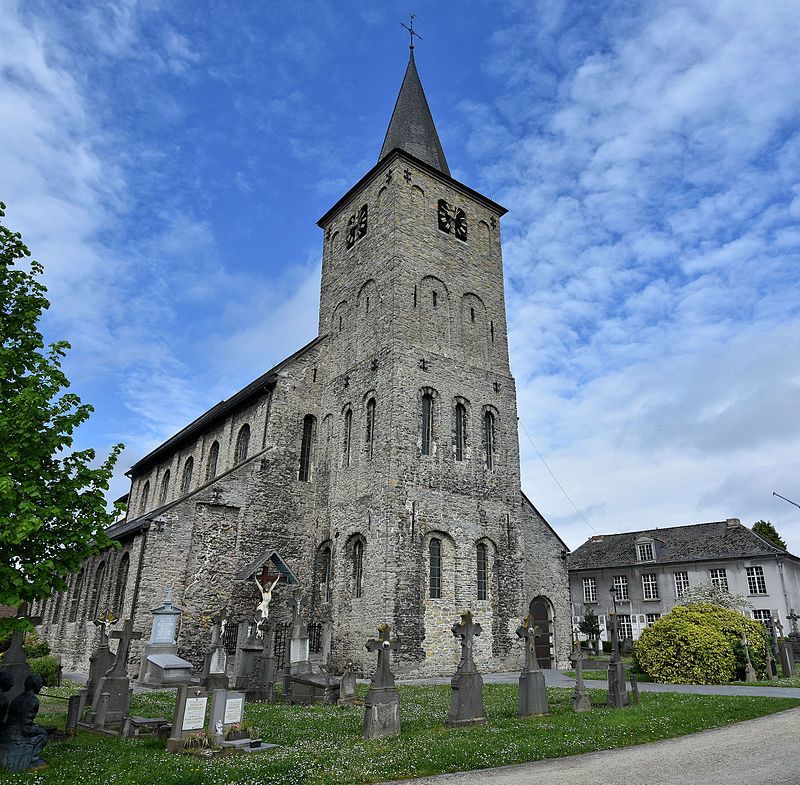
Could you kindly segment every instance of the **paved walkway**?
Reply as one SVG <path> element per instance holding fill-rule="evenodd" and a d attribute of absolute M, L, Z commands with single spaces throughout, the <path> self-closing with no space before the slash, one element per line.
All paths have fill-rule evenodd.
<path fill-rule="evenodd" d="M 800 722 L 800 708 L 678 738 L 624 748 L 512 766 L 472 771 L 413 780 L 415 785 L 466 785 L 478 782 L 484 785 L 584 785 L 591 782 L 607 785 L 797 785 L 800 781 L 800 758 L 797 753 Z"/>

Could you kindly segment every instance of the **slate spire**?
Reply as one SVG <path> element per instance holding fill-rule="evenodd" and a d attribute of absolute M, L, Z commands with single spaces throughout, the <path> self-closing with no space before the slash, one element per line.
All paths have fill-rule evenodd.
<path fill-rule="evenodd" d="M 449 176 L 450 172 L 421 83 L 415 64 L 412 38 L 409 61 L 379 157 L 379 161 L 394 148 L 400 148 Z"/>

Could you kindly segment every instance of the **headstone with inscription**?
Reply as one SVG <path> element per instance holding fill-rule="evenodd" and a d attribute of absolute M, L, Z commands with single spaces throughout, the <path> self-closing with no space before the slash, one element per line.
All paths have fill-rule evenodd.
<path fill-rule="evenodd" d="M 519 702 L 518 717 L 548 714 L 548 701 L 544 675 L 538 666 L 535 648 L 535 638 L 537 631 L 532 616 L 528 615 L 523 620 L 521 625 L 516 631 L 517 636 L 523 641 L 524 649 L 524 663 L 522 672 L 519 678 Z"/>
<path fill-rule="evenodd" d="M 151 636 L 142 653 L 138 682 L 154 687 L 158 687 L 186 683 L 190 682 L 192 666 L 190 662 L 178 656 L 177 635 L 178 624 L 182 614 L 182 609 L 172 604 L 172 588 L 167 586 L 164 590 L 164 599 L 162 605 L 152 609 L 152 625 Z"/>
<path fill-rule="evenodd" d="M 227 654 L 223 641 L 225 629 L 228 622 L 226 612 L 223 608 L 212 619 L 212 638 L 210 646 L 206 651 L 203 669 L 200 680 L 201 686 L 210 691 L 214 689 L 228 689 L 228 679 L 226 671 L 227 665 Z"/>
<path fill-rule="evenodd" d="M 379 626 L 379 638 L 370 640 L 365 644 L 368 652 L 377 652 L 377 667 L 365 700 L 365 711 L 363 733 L 364 739 L 374 739 L 400 735 L 399 695 L 390 666 L 390 652 L 400 650 L 399 638 L 391 639 L 391 627 L 387 623 Z"/>
<path fill-rule="evenodd" d="M 167 742 L 167 751 L 175 753 L 183 751 L 186 738 L 191 735 L 204 732 L 209 699 L 208 692 L 202 688 L 186 685 L 179 685 L 177 692 L 171 734 Z"/>
<path fill-rule="evenodd" d="M 483 699 L 483 680 L 476 667 L 473 654 L 474 639 L 482 633 L 481 625 L 474 622 L 472 612 L 469 610 L 461 614 L 461 621 L 452 626 L 452 634 L 461 642 L 461 658 L 455 674 L 451 679 L 451 708 L 446 724 L 450 727 L 460 727 L 486 723 L 487 719 L 485 713 Z"/>

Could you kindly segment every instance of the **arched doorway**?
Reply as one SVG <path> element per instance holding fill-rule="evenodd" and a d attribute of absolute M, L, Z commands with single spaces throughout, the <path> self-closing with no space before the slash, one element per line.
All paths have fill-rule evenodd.
<path fill-rule="evenodd" d="M 534 641 L 537 661 L 540 668 L 551 668 L 553 663 L 553 611 L 552 604 L 546 597 L 540 596 L 533 599 L 530 604 L 529 611 L 534 626 L 537 630 Z"/>

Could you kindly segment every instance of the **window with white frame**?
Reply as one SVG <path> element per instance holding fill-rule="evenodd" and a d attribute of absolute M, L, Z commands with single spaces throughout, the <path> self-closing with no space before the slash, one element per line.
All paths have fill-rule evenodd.
<path fill-rule="evenodd" d="M 618 614 L 618 629 L 620 638 L 633 638 L 633 633 L 631 616 L 627 614 Z"/>
<path fill-rule="evenodd" d="M 654 561 L 654 557 L 653 544 L 649 542 L 647 543 L 641 543 L 637 544 L 637 557 L 640 562 Z"/>
<path fill-rule="evenodd" d="M 754 609 L 752 612 L 753 619 L 761 622 L 767 626 L 771 626 L 772 618 L 770 609 Z"/>
<path fill-rule="evenodd" d="M 629 600 L 628 589 L 628 580 L 627 576 L 614 576 L 613 581 L 613 587 L 615 591 L 616 600 L 620 601 Z"/>
<path fill-rule="evenodd" d="M 646 616 L 646 626 L 648 627 L 653 625 L 657 621 L 661 618 L 661 613 L 647 613 Z"/>
<path fill-rule="evenodd" d="M 657 576 L 656 574 L 643 574 L 642 577 L 643 599 L 648 600 L 655 600 L 659 599 Z"/>
<path fill-rule="evenodd" d="M 584 602 L 589 603 L 593 603 L 597 602 L 597 588 L 596 579 L 593 577 L 583 578 L 583 590 Z"/>
<path fill-rule="evenodd" d="M 721 590 L 727 592 L 728 590 L 728 581 L 725 569 L 710 569 L 710 579 L 712 584 Z"/>
<path fill-rule="evenodd" d="M 680 598 L 689 590 L 689 585 L 688 572 L 684 571 L 674 572 L 674 581 L 676 598 Z"/>
<path fill-rule="evenodd" d="M 746 568 L 749 592 L 751 595 L 762 594 L 767 594 L 766 582 L 765 581 L 763 569 L 760 565 Z"/>

